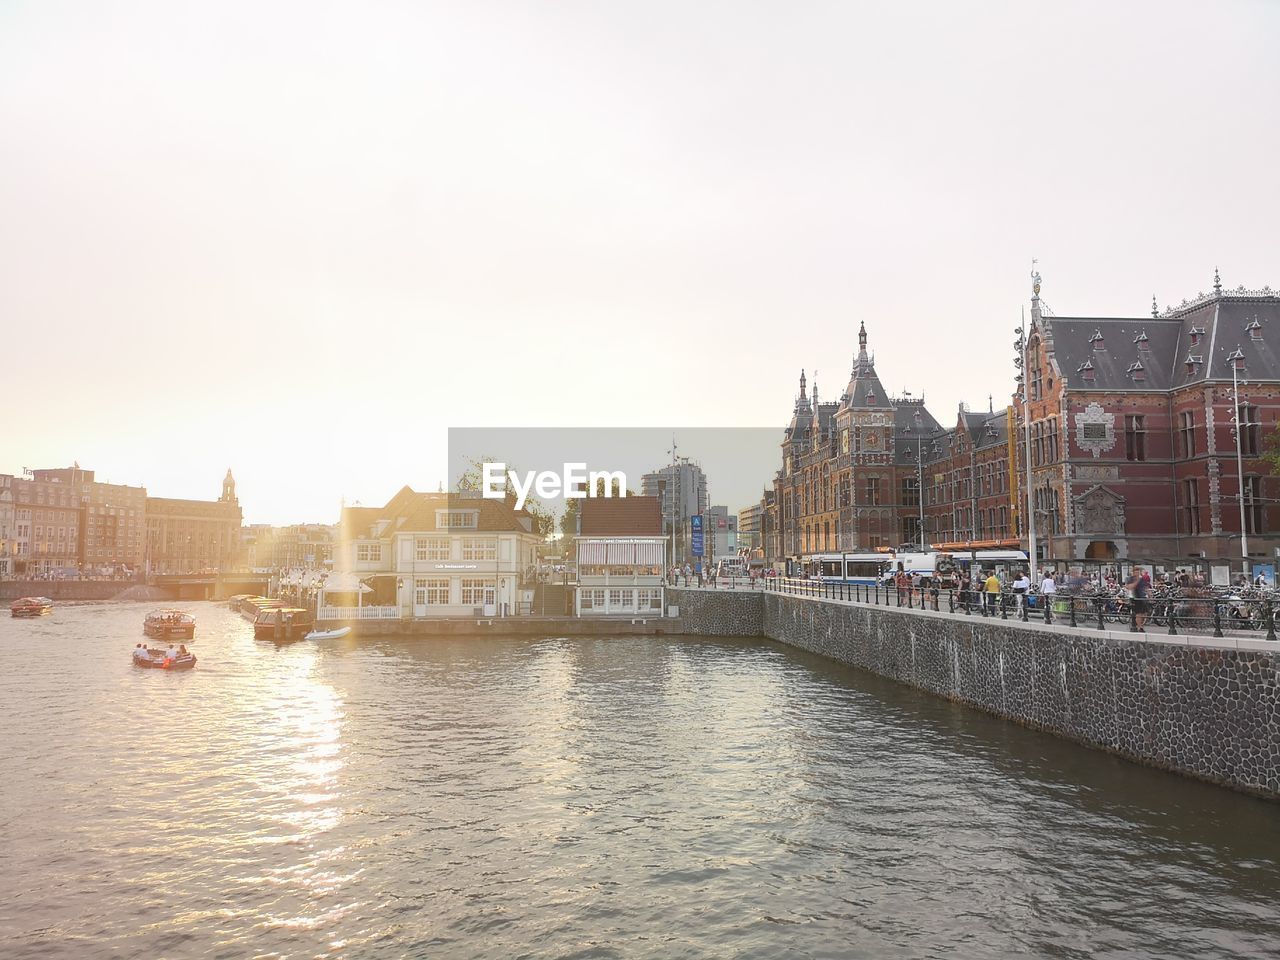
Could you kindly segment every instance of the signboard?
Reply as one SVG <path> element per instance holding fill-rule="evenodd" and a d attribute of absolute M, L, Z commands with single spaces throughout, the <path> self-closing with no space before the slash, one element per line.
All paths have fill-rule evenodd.
<path fill-rule="evenodd" d="M 691 552 L 693 556 L 700 557 L 704 555 L 704 542 L 703 519 L 702 515 L 694 515 L 690 517 L 691 531 Z"/>

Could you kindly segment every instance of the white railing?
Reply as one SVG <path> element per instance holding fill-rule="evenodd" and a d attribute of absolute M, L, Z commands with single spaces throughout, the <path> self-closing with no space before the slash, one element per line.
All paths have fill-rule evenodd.
<path fill-rule="evenodd" d="M 399 607 L 394 605 L 379 606 L 375 605 L 369 605 L 358 607 L 325 605 L 318 607 L 315 619 L 319 621 L 368 620 L 384 620 L 399 619 L 401 615 Z"/>

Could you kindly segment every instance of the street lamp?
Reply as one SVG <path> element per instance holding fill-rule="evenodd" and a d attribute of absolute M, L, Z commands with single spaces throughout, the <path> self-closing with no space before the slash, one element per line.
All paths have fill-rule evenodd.
<path fill-rule="evenodd" d="M 1025 367 L 1025 356 L 1027 344 L 1024 315 L 1018 328 L 1014 330 L 1017 337 L 1014 345 L 1016 353 L 1014 362 L 1018 372 L 1014 379 L 1021 387 L 1024 436 L 1024 457 L 1026 465 L 1026 483 L 1024 516 L 1026 520 L 1028 536 L 1030 575 L 1033 583 L 1037 583 L 1037 548 L 1032 498 L 1031 432 L 1028 385 Z"/>
<path fill-rule="evenodd" d="M 1242 429 L 1250 424 L 1241 422 L 1238 372 L 1244 368 L 1244 354 L 1238 345 L 1236 350 L 1226 358 L 1231 363 L 1233 386 L 1233 410 L 1232 421 L 1234 425 L 1232 429 L 1235 441 L 1239 498 L 1239 513 L 1241 534 L 1242 572 L 1247 582 L 1250 575 L 1248 553 L 1248 540 L 1247 536 L 1242 451 Z"/>

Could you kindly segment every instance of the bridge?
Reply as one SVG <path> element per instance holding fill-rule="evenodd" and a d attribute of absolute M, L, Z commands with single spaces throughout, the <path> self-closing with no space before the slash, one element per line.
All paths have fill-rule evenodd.
<path fill-rule="evenodd" d="M 248 594 L 265 595 L 269 587 L 269 576 L 265 574 L 241 573 L 226 574 L 175 574 L 151 575 L 146 582 L 150 585 L 172 590 L 175 600 L 221 600 L 237 594 Z"/>

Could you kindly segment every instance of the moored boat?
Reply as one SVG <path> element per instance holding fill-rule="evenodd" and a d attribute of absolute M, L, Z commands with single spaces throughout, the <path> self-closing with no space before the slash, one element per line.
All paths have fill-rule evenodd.
<path fill-rule="evenodd" d="M 343 638 L 351 632 L 351 627 L 345 626 L 340 628 L 329 630 L 314 630 L 306 634 L 304 639 L 311 641 L 319 641 Z"/>
<path fill-rule="evenodd" d="M 12 602 L 10 606 L 12 618 L 33 618 L 49 614 L 52 610 L 53 603 L 52 599 L 45 597 L 24 597 Z"/>
<path fill-rule="evenodd" d="M 281 607 L 261 611 L 254 623 L 254 639 L 271 641 L 277 643 L 292 643 L 303 639 L 314 628 L 314 622 L 310 611 L 300 608 Z"/>
<path fill-rule="evenodd" d="M 161 640 L 176 639 L 193 640 L 195 631 L 195 618 L 182 610 L 166 609 L 153 611 L 146 616 L 143 627 L 146 636 Z"/>

